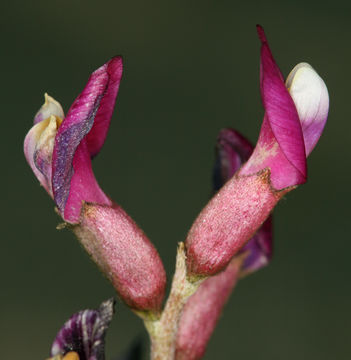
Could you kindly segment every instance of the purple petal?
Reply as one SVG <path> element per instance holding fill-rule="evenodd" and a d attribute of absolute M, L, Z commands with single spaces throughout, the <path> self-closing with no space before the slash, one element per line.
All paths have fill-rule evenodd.
<path fill-rule="evenodd" d="M 223 185 L 227 181 L 236 173 L 244 162 L 252 155 L 253 147 L 249 141 L 238 132 L 235 130 L 230 128 L 226 128 L 221 130 L 217 138 L 216 151 L 216 157 L 213 176 L 214 191 L 218 191 Z"/>
<path fill-rule="evenodd" d="M 291 71 L 286 81 L 286 85 L 297 109 L 302 128 L 305 146 L 306 154 L 308 156 L 316 145 L 323 131 L 327 119 L 329 107 L 329 97 L 327 88 L 323 80 L 309 64 L 305 63 L 300 63 Z"/>
<path fill-rule="evenodd" d="M 264 223 L 254 236 L 242 249 L 240 253 L 249 252 L 241 268 L 241 276 L 247 275 L 252 273 L 258 270 L 267 265 L 270 261 L 272 257 L 273 250 L 272 231 L 272 216 L 270 216 Z"/>
<path fill-rule="evenodd" d="M 286 88 L 280 71 L 274 60 L 268 45 L 263 29 L 258 26 L 258 33 L 262 43 L 261 52 L 261 95 L 266 113 L 261 130 L 258 142 L 252 156 L 241 172 L 242 175 L 255 173 L 267 167 L 271 170 L 271 182 L 275 189 L 279 190 L 287 187 L 297 185 L 305 182 L 307 174 L 305 148 L 301 126 L 298 114 L 294 103 Z"/>
<path fill-rule="evenodd" d="M 55 143 L 52 160 L 52 184 L 54 199 L 59 210 L 67 222 L 78 222 L 82 201 L 95 202 L 101 204 L 111 205 L 110 201 L 100 188 L 92 171 L 90 157 L 96 154 L 101 147 L 105 139 L 117 92 L 121 73 L 121 58 L 117 57 L 112 59 L 94 72 L 91 76 L 85 88 L 73 103 L 57 133 Z M 92 135 L 88 138 L 89 131 L 93 131 Z"/>
<path fill-rule="evenodd" d="M 114 312 L 114 299 L 109 299 L 101 304 L 98 310 L 83 310 L 73 315 L 63 326 L 58 333 L 53 343 L 51 350 L 51 356 L 64 355 L 71 351 L 78 352 L 80 360 L 102 360 L 105 358 L 104 353 L 104 349 L 105 335 Z"/>

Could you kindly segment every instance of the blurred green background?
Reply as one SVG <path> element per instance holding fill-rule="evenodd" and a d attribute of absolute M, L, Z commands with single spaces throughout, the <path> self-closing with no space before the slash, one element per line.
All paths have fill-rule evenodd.
<path fill-rule="evenodd" d="M 264 26 L 275 57 L 285 76 L 297 62 L 308 61 L 325 79 L 331 98 L 329 122 L 319 144 L 309 159 L 309 182 L 288 195 L 275 210 L 275 256 L 270 266 L 240 282 L 226 307 L 204 359 L 285 359 L 350 359 L 351 315 L 349 210 L 350 196 L 350 74 L 351 52 L 350 35 L 351 5 L 337 1 L 327 3 L 299 1 L 272 2 L 250 1 L 113 1 L 105 0 L 15 1 L 1 3 L 1 96 L 2 102 L 1 141 L 3 165 L 1 175 L 1 308 L 1 359 L 46 359 L 55 333 L 72 313 L 82 308 L 95 307 L 103 300 L 114 295 L 114 291 L 80 247 L 73 235 L 68 230 L 58 231 L 54 228 L 61 220 L 54 212 L 53 203 L 34 177 L 24 158 L 22 150 L 23 138 L 31 126 L 33 116 L 42 103 L 45 90 L 60 101 L 66 111 L 83 87 L 90 73 L 114 55 L 124 55 L 124 74 L 109 135 L 102 152 L 94 161 L 95 173 L 103 189 L 129 212 L 158 248 L 170 278 L 174 268 L 176 244 L 184 239 L 193 220 L 209 198 L 215 136 L 222 127 L 233 126 L 255 142 L 263 114 L 259 92 L 259 43 L 255 30 L 256 22 Z M 116 314 L 107 337 L 107 359 L 124 350 L 140 333 L 147 340 L 141 321 L 118 301 Z"/>

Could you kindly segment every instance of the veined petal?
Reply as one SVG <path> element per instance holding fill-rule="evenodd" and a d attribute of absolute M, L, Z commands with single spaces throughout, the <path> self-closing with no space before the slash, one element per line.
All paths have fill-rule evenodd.
<path fill-rule="evenodd" d="M 306 155 L 309 155 L 318 141 L 323 131 L 327 119 L 329 107 L 329 97 L 327 88 L 323 80 L 309 64 L 305 63 L 300 63 L 291 71 L 286 81 L 286 85 L 295 104 L 301 124 L 304 139 Z"/>
<path fill-rule="evenodd" d="M 59 117 L 62 120 L 64 117 L 64 112 L 60 103 L 46 93 L 44 95 L 45 101 L 44 103 L 36 114 L 34 118 L 34 124 L 36 124 L 48 118 L 52 115 Z"/>
<path fill-rule="evenodd" d="M 294 102 L 285 86 L 281 73 L 272 56 L 269 46 L 262 28 L 258 26 L 258 33 L 262 44 L 261 49 L 261 95 L 266 113 L 261 130 L 258 142 L 252 156 L 244 167 L 240 173 L 244 175 L 248 175 L 259 171 L 267 167 L 270 169 L 271 175 L 270 179 L 273 186 L 277 190 L 304 183 L 307 175 L 305 148 L 301 126 L 299 118 Z"/>
<path fill-rule="evenodd" d="M 98 310 L 83 310 L 73 315 L 63 326 L 58 333 L 53 343 L 51 350 L 51 356 L 64 355 L 72 354 L 72 360 L 73 360 L 76 352 L 79 356 L 79 360 L 104 360 L 104 344 L 106 332 L 114 312 L 114 300 L 110 299 L 102 303 Z M 62 359 L 65 360 L 66 356 Z"/>
<path fill-rule="evenodd" d="M 58 127 L 60 126 L 62 120 L 58 117 L 51 115 L 50 117 L 34 125 L 27 135 L 24 141 L 24 151 L 26 159 L 40 183 L 44 187 L 51 197 L 53 197 L 51 186 L 51 167 L 52 153 L 54 145 L 54 141 Z"/>
<path fill-rule="evenodd" d="M 110 201 L 100 188 L 96 181 L 91 168 L 90 157 L 100 149 L 105 139 L 117 92 L 122 69 L 121 58 L 117 57 L 112 59 L 94 72 L 90 77 L 86 86 L 74 102 L 69 110 L 65 119 L 59 129 L 55 141 L 52 162 L 52 185 L 54 198 L 59 210 L 66 221 L 73 222 L 78 221 L 83 200 L 97 203 L 111 205 Z M 93 130 L 92 134 L 88 139 L 87 134 Z"/>

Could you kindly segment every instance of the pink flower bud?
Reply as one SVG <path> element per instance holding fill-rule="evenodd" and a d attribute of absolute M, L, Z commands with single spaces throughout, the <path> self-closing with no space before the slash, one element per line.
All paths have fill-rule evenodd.
<path fill-rule="evenodd" d="M 307 176 L 306 157 L 315 145 L 323 130 L 327 116 L 329 99 L 327 91 L 323 81 L 312 68 L 301 65 L 294 69 L 287 81 L 288 90 L 285 85 L 280 71 L 274 60 L 262 28 L 258 26 L 258 33 L 262 44 L 261 51 L 261 94 L 266 112 L 257 144 L 247 163 L 230 179 L 201 212 L 191 228 L 186 241 L 188 270 L 190 275 L 212 275 L 224 269 L 232 258 L 256 232 L 266 219 L 282 196 L 295 186 L 305 182 Z"/>
<path fill-rule="evenodd" d="M 155 248 L 129 216 L 104 193 L 97 183 L 92 168 L 91 159 L 98 154 L 106 138 L 122 74 L 122 57 L 115 57 L 91 74 L 86 86 L 73 103 L 65 118 L 61 105 L 51 97 L 47 96 L 45 103 L 35 116 L 34 125 L 25 138 L 24 147 L 25 156 L 35 175 L 54 201 L 62 218 L 70 225 L 92 258 L 111 281 L 123 300 L 130 306 L 138 310 L 159 311 L 163 299 L 166 280 L 164 268 Z"/>
<path fill-rule="evenodd" d="M 111 201 L 100 188 L 96 180 L 92 169 L 91 160 L 100 150 L 105 140 L 107 133 L 122 75 L 122 57 L 115 57 L 92 73 L 85 88 L 72 105 L 65 118 L 61 105 L 50 96 L 45 95 L 45 103 L 34 117 L 34 125 L 27 135 L 24 142 L 24 153 L 29 164 L 40 182 L 54 200 L 64 220 L 71 223 L 76 223 L 79 218 L 83 201 L 111 205 Z"/>

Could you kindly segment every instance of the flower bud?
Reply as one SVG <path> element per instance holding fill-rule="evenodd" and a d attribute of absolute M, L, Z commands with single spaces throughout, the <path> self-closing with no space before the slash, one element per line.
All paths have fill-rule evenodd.
<path fill-rule="evenodd" d="M 303 64 L 294 69 L 287 82 L 291 95 L 284 82 L 282 75 L 274 59 L 262 28 L 258 26 L 258 34 L 261 41 L 261 70 L 260 85 L 263 104 L 266 111 L 257 144 L 250 158 L 241 168 L 219 191 L 202 211 L 192 226 L 186 240 L 188 272 L 190 276 L 209 276 L 223 270 L 232 258 L 251 238 L 269 215 L 282 196 L 296 186 L 305 182 L 307 177 L 306 157 L 315 145 L 323 130 L 328 110 L 328 94 L 324 83 L 311 67 Z"/>
<path fill-rule="evenodd" d="M 72 228 L 87 251 L 113 284 L 123 300 L 134 309 L 157 312 L 160 308 L 163 298 L 166 278 L 161 260 L 151 243 L 129 216 L 102 191 L 94 175 L 91 161 L 99 152 L 105 141 L 114 107 L 122 75 L 122 58 L 117 56 L 113 58 L 92 73 L 86 85 L 71 106 L 65 118 L 61 105 L 51 97 L 45 94 L 45 103 L 35 116 L 34 125 L 27 135 L 24 144 L 25 156 L 35 175 L 53 199 L 59 213 L 67 224 Z"/>

